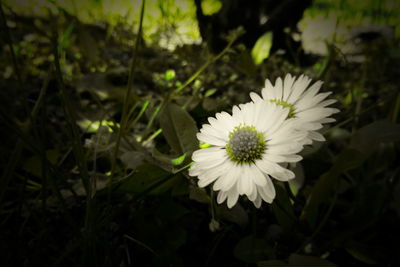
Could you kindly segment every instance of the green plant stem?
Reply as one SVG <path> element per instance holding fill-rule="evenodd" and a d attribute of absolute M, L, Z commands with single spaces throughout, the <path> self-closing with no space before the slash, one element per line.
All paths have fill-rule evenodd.
<path fill-rule="evenodd" d="M 183 84 L 179 87 L 174 90 L 173 93 L 174 94 L 178 94 L 187 86 L 191 83 L 206 69 L 212 64 L 220 58 L 228 51 L 239 36 L 239 35 L 234 38 L 232 38 L 224 49 L 217 55 L 209 60 L 199 68 L 199 70 L 194 74 Z"/>
<path fill-rule="evenodd" d="M 147 129 L 149 129 L 154 121 L 158 115 L 158 114 L 162 113 L 166 105 L 173 96 L 178 94 L 182 92 L 182 90 L 190 84 L 202 73 L 212 64 L 222 57 L 226 52 L 228 52 L 231 47 L 236 40 L 240 35 L 238 33 L 238 35 L 231 39 L 227 45 L 219 54 L 214 57 L 210 59 L 205 63 L 197 70 L 195 74 L 194 74 L 180 86 L 174 90 L 165 95 L 165 96 L 158 107 L 157 108 L 150 121 L 146 128 Z M 185 110 L 187 107 L 186 103 L 183 107 Z M 157 136 L 160 133 L 158 128 L 157 132 Z"/>
<path fill-rule="evenodd" d="M 338 184 L 336 184 L 336 187 L 334 197 L 330 204 L 328 209 L 321 221 L 309 238 L 306 239 L 301 246 L 297 249 L 295 253 L 297 253 L 299 252 L 308 244 L 313 240 L 325 225 L 328 220 L 331 213 L 335 205 L 337 198 L 337 190 Z"/>
<path fill-rule="evenodd" d="M 391 113 L 390 120 L 394 123 L 398 122 L 397 121 L 400 110 L 400 95 L 398 92 L 396 99 Z"/>
<path fill-rule="evenodd" d="M 290 187 L 289 182 L 284 182 L 284 186 L 289 197 L 292 201 L 295 201 L 296 199 L 296 197 L 293 193 Z"/>
<path fill-rule="evenodd" d="M 77 164 L 81 179 L 85 189 L 86 195 L 86 205 L 83 236 L 84 237 L 83 256 L 83 263 L 87 263 L 92 259 L 95 254 L 96 246 L 95 248 L 93 225 L 95 221 L 95 215 L 93 209 L 94 205 L 92 195 L 92 190 L 89 173 L 87 167 L 87 162 L 80 136 L 78 127 L 76 124 L 76 116 L 75 111 L 72 107 L 69 98 L 65 89 L 59 58 L 58 36 L 56 19 L 53 19 L 53 34 L 52 38 L 55 72 L 60 92 L 61 100 L 65 116 L 68 123 L 68 128 L 70 137 L 72 140 L 72 146 L 76 163 Z"/>
<path fill-rule="evenodd" d="M 147 245 L 140 241 L 132 237 L 125 234 L 124 237 L 131 241 L 132 241 L 137 244 L 146 249 L 150 252 L 157 257 L 158 257 L 158 254 L 151 248 Z"/>
<path fill-rule="evenodd" d="M 21 132 L 9 161 L 4 170 L 1 181 L 0 186 L 0 207 L 1 205 L 3 196 L 14 172 L 17 163 L 21 155 L 24 141 L 21 138 L 22 132 Z M 40 91 L 39 96 L 32 110 L 31 115 L 28 119 L 26 126 L 26 132 L 30 130 L 37 116 L 39 110 L 42 106 L 47 89 L 50 78 L 48 75 Z M 40 156 L 40 148 L 38 148 L 37 151 Z M 7 121 L 4 119 L 5 123 Z"/>
<path fill-rule="evenodd" d="M 385 104 L 387 102 L 391 101 L 395 95 L 394 94 L 390 94 L 392 95 L 389 95 L 383 100 L 378 101 L 366 108 L 360 111 L 360 113 L 349 118 L 343 121 L 342 121 L 335 125 L 323 131 L 322 130 L 322 134 L 325 134 L 330 131 L 334 129 L 339 128 L 354 120 L 356 116 L 359 117 L 361 117 L 361 115 L 365 114 L 378 106 Z"/>
<path fill-rule="evenodd" d="M 83 147 L 81 142 L 80 137 L 79 131 L 76 124 L 76 115 L 72 107 L 68 96 L 66 92 L 61 70 L 59 59 L 57 40 L 58 36 L 57 29 L 55 29 L 53 39 L 53 48 L 55 71 L 56 77 L 57 79 L 64 112 L 69 126 L 69 129 L 73 144 L 73 150 L 76 161 L 85 190 L 87 195 L 91 195 L 90 192 L 90 187 L 89 176 L 86 163 L 86 158 L 83 151 Z"/>
<path fill-rule="evenodd" d="M 124 140 L 132 150 L 135 150 L 140 152 L 143 153 L 144 157 L 148 162 L 160 167 L 161 168 L 169 172 L 171 172 L 171 169 L 167 166 L 160 162 L 154 159 L 153 157 L 145 147 L 140 143 L 133 138 L 130 139 L 132 140 L 128 140 L 125 136 L 123 138 Z"/>
<path fill-rule="evenodd" d="M 150 137 L 146 139 L 143 143 L 144 146 L 151 142 L 154 139 L 160 134 L 162 133 L 162 129 L 159 129 L 153 133 Z"/>
<path fill-rule="evenodd" d="M 133 128 L 143 115 L 149 105 L 150 102 L 149 101 L 145 101 L 145 102 L 140 110 L 138 115 L 134 118 L 132 122 L 128 122 L 128 125 L 132 128 Z M 128 120 L 131 117 L 134 111 L 138 105 L 138 101 L 131 109 L 129 112 L 128 116 Z"/>
<path fill-rule="evenodd" d="M 115 175 L 116 162 L 118 157 L 119 149 L 122 137 L 124 135 L 125 129 L 127 125 L 128 119 L 128 114 L 130 99 L 133 83 L 134 71 L 137 64 L 138 53 L 139 49 L 140 39 L 142 35 L 143 22 L 145 5 L 145 0 L 142 0 L 140 16 L 140 20 L 138 33 L 136 39 L 134 51 L 130 67 L 127 90 L 126 91 L 123 106 L 122 114 L 120 124 L 120 128 L 117 137 L 116 144 L 112 161 L 111 178 L 111 183 Z"/>

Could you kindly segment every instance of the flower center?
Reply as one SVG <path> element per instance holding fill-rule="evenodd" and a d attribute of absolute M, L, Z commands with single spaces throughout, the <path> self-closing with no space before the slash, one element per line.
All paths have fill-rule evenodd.
<path fill-rule="evenodd" d="M 235 127 L 233 131 L 229 133 L 229 140 L 226 146 L 227 155 L 231 160 L 240 164 L 247 163 L 251 163 L 258 159 L 261 159 L 264 152 L 266 148 L 266 142 L 262 133 L 260 133 L 256 130 L 254 126 L 242 125 Z"/>
<path fill-rule="evenodd" d="M 269 102 L 276 103 L 278 105 L 280 105 L 285 108 L 289 108 L 290 109 L 289 112 L 287 119 L 289 119 L 295 117 L 295 111 L 293 105 L 286 102 L 280 99 L 272 99 L 268 101 L 271 101 Z"/>

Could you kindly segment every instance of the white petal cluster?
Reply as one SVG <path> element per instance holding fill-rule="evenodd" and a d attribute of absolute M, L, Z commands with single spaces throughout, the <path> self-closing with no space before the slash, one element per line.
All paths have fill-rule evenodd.
<path fill-rule="evenodd" d="M 275 196 L 275 190 L 272 178 L 281 181 L 287 181 L 295 177 L 294 173 L 285 167 L 290 163 L 294 163 L 303 159 L 298 154 L 305 144 L 311 144 L 313 140 L 322 141 L 326 139 L 316 131 L 322 128 L 322 124 L 335 121 L 328 117 L 339 110 L 327 107 L 336 101 L 326 99 L 330 93 L 318 93 L 323 82 L 318 81 L 308 88 L 311 79 L 304 75 L 297 78 L 288 74 L 283 81 L 279 77 L 273 86 L 267 79 L 260 96 L 255 93 L 250 94 L 252 102 L 233 107 L 232 114 L 225 112 L 218 113 L 213 117 L 208 118 L 208 124 L 204 124 L 197 136 L 200 141 L 210 146 L 196 151 L 191 155 L 194 162 L 189 171 L 189 175 L 198 177 L 198 184 L 201 188 L 212 184 L 213 191 L 218 191 L 217 202 L 222 203 L 226 201 L 229 209 L 237 203 L 239 196 L 245 195 L 257 207 L 261 206 L 262 200 L 271 204 Z"/>
<path fill-rule="evenodd" d="M 248 199 L 252 201 L 256 207 L 260 207 L 262 200 L 271 203 L 275 197 L 275 191 L 271 177 L 281 181 L 287 181 L 294 178 L 294 172 L 282 167 L 281 163 L 294 162 L 301 160 L 300 156 L 296 155 L 303 147 L 300 141 L 305 137 L 305 133 L 294 129 L 296 121 L 291 119 L 287 120 L 288 110 L 276 104 L 259 101 L 255 103 L 251 102 L 243 105 L 233 107 L 232 115 L 225 112 L 217 113 L 215 118 L 208 118 L 209 124 L 204 124 L 197 136 L 199 140 L 213 146 L 198 150 L 193 153 L 192 158 L 194 162 L 189 172 L 190 176 L 198 176 L 198 186 L 203 187 L 213 183 L 213 190 L 218 191 L 217 203 L 223 203 L 226 199 L 228 207 L 235 205 L 240 195 L 246 195 Z M 248 162 L 235 162 L 230 156 L 226 148 L 230 140 L 230 135 L 236 128 L 248 126 L 254 127 L 256 132 L 262 135 L 266 145 L 261 156 Z"/>
<path fill-rule="evenodd" d="M 322 123 L 328 123 L 333 122 L 336 120 L 328 117 L 340 111 L 338 109 L 326 107 L 336 102 L 334 99 L 325 99 L 332 93 L 330 92 L 318 93 L 323 83 L 322 81 L 318 81 L 309 87 L 311 80 L 308 76 L 302 75 L 298 78 L 289 74 L 287 74 L 283 81 L 280 77 L 276 80 L 274 85 L 267 79 L 265 82 L 265 86 L 261 92 L 262 97 L 253 92 L 249 95 L 254 102 L 262 101 L 271 102 L 271 101 L 275 102 L 279 101 L 285 105 L 291 107 L 295 119 L 299 120 L 298 126 L 300 130 L 307 131 L 307 136 L 304 141 L 304 144 L 311 144 L 313 140 L 318 141 L 325 141 L 325 138 L 317 131 L 323 127 Z"/>

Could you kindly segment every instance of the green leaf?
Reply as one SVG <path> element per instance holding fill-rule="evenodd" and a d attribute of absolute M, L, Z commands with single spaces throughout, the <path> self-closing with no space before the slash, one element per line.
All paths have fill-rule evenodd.
<path fill-rule="evenodd" d="M 128 176 L 128 177 L 117 184 L 114 189 L 117 192 L 123 193 L 142 194 L 150 194 L 155 195 L 159 194 L 164 193 L 171 189 L 177 181 L 179 177 L 178 175 L 174 175 L 156 166 L 147 163 L 138 167 L 136 172 Z"/>
<path fill-rule="evenodd" d="M 42 176 L 42 162 L 43 164 L 42 158 L 36 155 L 27 159 L 23 166 L 23 169 L 37 177 L 41 178 Z M 59 151 L 57 150 L 47 150 L 46 153 L 46 157 L 48 161 L 52 164 L 56 163 L 59 157 Z"/>
<path fill-rule="evenodd" d="M 170 198 L 165 198 L 159 206 L 154 211 L 160 219 L 164 222 L 168 221 L 173 222 L 177 221 L 178 219 L 189 212 L 190 211 L 180 204 L 174 201 Z"/>
<path fill-rule="evenodd" d="M 318 217 L 318 212 L 319 206 L 329 200 L 341 174 L 345 172 L 359 167 L 371 156 L 373 151 L 377 148 L 379 144 L 386 142 L 396 142 L 400 140 L 400 125 L 391 123 L 386 121 L 379 121 L 368 125 L 358 130 L 352 138 L 350 146 L 340 153 L 330 170 L 322 175 L 313 188 L 301 215 L 301 220 L 307 220 L 310 226 L 314 226 Z"/>
<path fill-rule="evenodd" d="M 295 177 L 295 178 L 288 181 L 290 189 L 293 193 L 296 196 L 301 188 L 303 187 L 304 183 L 304 170 L 303 165 L 299 162 L 297 162 L 295 167 L 292 168 L 293 173 L 294 171 Z"/>
<path fill-rule="evenodd" d="M 257 267 L 288 267 L 290 266 L 286 263 L 282 261 L 278 260 L 270 260 L 268 261 L 262 261 L 257 263 Z"/>
<path fill-rule="evenodd" d="M 190 186 L 189 189 L 189 198 L 198 202 L 206 204 L 209 204 L 211 199 L 204 188 L 200 188 L 196 186 Z"/>
<path fill-rule="evenodd" d="M 167 70 L 165 74 L 165 80 L 169 81 L 175 78 L 176 75 L 174 70 L 172 69 L 168 70 Z"/>
<path fill-rule="evenodd" d="M 222 5 L 221 0 L 205 0 L 201 1 L 201 7 L 204 14 L 205 15 L 211 15 L 218 12 L 222 7 Z"/>
<path fill-rule="evenodd" d="M 295 224 L 296 222 L 296 217 L 294 213 L 293 207 L 288 196 L 287 192 L 279 185 L 277 185 L 276 187 L 275 185 L 276 193 L 276 198 L 272 204 L 271 203 L 272 210 L 279 224 L 280 225 L 287 230 L 291 230 Z"/>
<path fill-rule="evenodd" d="M 123 153 L 121 157 L 121 161 L 125 164 L 126 167 L 134 170 L 138 166 L 142 164 L 144 160 L 144 155 L 142 152 L 134 151 L 128 151 L 124 153 Z"/>
<path fill-rule="evenodd" d="M 364 153 L 372 153 L 375 148 L 381 143 L 388 142 L 400 142 L 400 125 L 392 123 L 388 121 L 377 121 L 366 126 L 357 131 L 353 137 L 350 146 L 355 148 Z"/>
<path fill-rule="evenodd" d="M 257 65 L 261 63 L 265 59 L 269 57 L 270 50 L 272 46 L 273 36 L 272 32 L 267 32 L 261 36 L 257 41 L 254 46 L 251 52 L 254 62 Z"/>
<path fill-rule="evenodd" d="M 198 130 L 195 122 L 188 112 L 187 112 L 176 104 L 168 103 L 163 112 L 160 116 L 160 125 L 162 129 L 164 135 L 168 143 L 174 151 L 181 155 L 187 152 L 188 157 L 193 151 L 197 149 L 198 145 L 198 141 L 196 137 Z"/>
<path fill-rule="evenodd" d="M 179 174 L 177 174 L 175 179 L 171 180 L 175 183 L 174 184 L 171 192 L 172 196 L 188 195 L 189 193 L 189 187 L 190 183 L 188 179 L 181 173 Z M 168 185 L 167 183 L 166 185 Z"/>
<path fill-rule="evenodd" d="M 357 150 L 349 148 L 344 150 L 338 157 L 330 170 L 322 175 L 314 186 L 308 198 L 305 206 L 302 212 L 301 216 L 301 220 L 306 220 L 312 228 L 315 226 L 318 216 L 319 206 L 323 203 L 327 202 L 330 198 L 337 184 L 341 173 L 348 170 L 355 168 L 361 165 L 366 159 L 366 155 L 362 153 Z"/>
<path fill-rule="evenodd" d="M 70 44 L 71 39 L 71 35 L 74 28 L 74 24 L 72 23 L 70 23 L 65 31 L 64 31 L 62 39 L 60 40 L 57 48 L 59 52 L 60 52 Z"/>
<path fill-rule="evenodd" d="M 257 70 L 257 67 L 254 60 L 253 60 L 252 56 L 248 50 L 243 50 L 240 54 L 237 61 L 236 65 L 239 70 L 248 76 L 252 77 L 256 74 Z"/>
<path fill-rule="evenodd" d="M 338 266 L 326 260 L 317 257 L 300 255 L 296 254 L 291 254 L 289 258 L 289 266 L 292 267 L 336 267 Z"/>
<path fill-rule="evenodd" d="M 254 263 L 264 260 L 271 256 L 273 254 L 273 250 L 271 246 L 267 242 L 267 241 L 263 239 L 257 238 L 251 235 L 244 238 L 240 240 L 234 249 L 234 256 L 239 259 L 245 262 Z"/>
<path fill-rule="evenodd" d="M 372 250 L 368 248 L 365 247 L 365 245 L 360 244 L 353 241 L 348 245 L 345 247 L 346 251 L 356 259 L 364 263 L 372 265 L 375 264 L 379 263 L 371 257 L 374 253 L 371 253 Z"/>
<path fill-rule="evenodd" d="M 248 223 L 249 221 L 248 215 L 247 213 L 242 206 L 238 203 L 235 206 L 230 209 L 224 204 L 220 205 L 217 206 L 216 210 L 218 217 L 225 220 L 236 224 L 244 228 Z"/>
<path fill-rule="evenodd" d="M 206 97 L 208 97 L 214 94 L 217 90 L 216 88 L 212 88 L 212 89 L 207 90 L 204 95 Z"/>

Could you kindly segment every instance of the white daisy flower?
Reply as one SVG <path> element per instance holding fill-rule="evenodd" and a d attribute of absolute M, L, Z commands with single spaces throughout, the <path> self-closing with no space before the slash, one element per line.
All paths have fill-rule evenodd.
<path fill-rule="evenodd" d="M 308 76 L 302 75 L 296 79 L 297 78 L 287 74 L 284 80 L 280 78 L 277 79 L 274 86 L 267 78 L 261 93 L 262 97 L 253 92 L 249 95 L 254 102 L 257 102 L 261 100 L 275 103 L 289 110 L 288 118 L 295 118 L 298 122 L 299 130 L 307 131 L 308 133 L 304 140 L 304 144 L 311 144 L 313 140 L 318 141 L 323 141 L 326 139 L 317 130 L 321 129 L 324 123 L 334 122 L 336 120 L 328 117 L 340 111 L 338 109 L 326 107 L 336 102 L 334 99 L 325 99 L 333 92 L 318 93 L 323 82 L 319 81 L 315 82 L 312 86 L 308 88 L 311 80 Z"/>
<path fill-rule="evenodd" d="M 213 190 L 219 191 L 217 198 L 219 204 L 226 200 L 229 208 L 235 205 L 240 195 L 246 195 L 248 199 L 252 201 L 256 207 L 260 207 L 262 200 L 271 203 L 275 197 L 275 190 L 271 177 L 281 181 L 287 181 L 294 178 L 294 173 L 283 167 L 281 163 L 296 162 L 302 159 L 297 153 L 302 149 L 302 145 L 299 141 L 305 138 L 306 132 L 295 130 L 295 120 L 286 120 L 290 110 L 273 103 L 259 102 L 255 103 L 251 102 L 240 106 L 234 106 L 231 115 L 226 112 L 217 113 L 216 118 L 212 117 L 208 118 L 209 124 L 204 124 L 197 136 L 199 140 L 212 146 L 211 147 L 200 149 L 193 153 L 192 158 L 194 162 L 189 171 L 189 175 L 198 177 L 198 184 L 201 188 L 213 183 Z"/>

